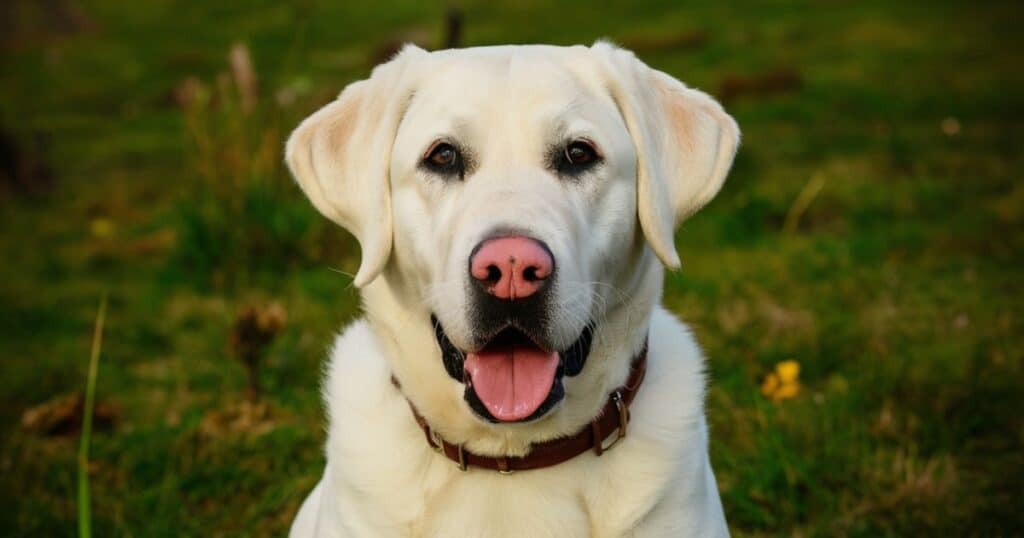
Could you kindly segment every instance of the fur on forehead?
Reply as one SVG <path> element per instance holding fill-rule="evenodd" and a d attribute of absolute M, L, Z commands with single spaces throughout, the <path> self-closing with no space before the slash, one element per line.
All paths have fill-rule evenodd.
<path fill-rule="evenodd" d="M 431 107 L 441 107 L 441 111 L 484 110 L 501 100 L 510 98 L 527 105 L 532 109 L 548 109 L 556 111 L 585 97 L 600 100 L 605 104 L 614 107 L 609 91 L 601 79 L 599 65 L 588 47 L 528 46 L 499 46 L 432 52 L 417 69 L 419 73 L 411 104 L 429 99 Z"/>

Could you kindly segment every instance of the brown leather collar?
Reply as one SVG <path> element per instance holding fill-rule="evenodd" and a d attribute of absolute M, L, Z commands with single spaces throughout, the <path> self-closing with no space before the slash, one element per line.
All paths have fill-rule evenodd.
<path fill-rule="evenodd" d="M 532 445 L 530 452 L 523 457 L 494 457 L 478 455 L 465 450 L 461 444 L 453 444 L 444 440 L 433 430 L 410 402 L 409 406 L 415 419 L 425 433 L 428 444 L 436 451 L 456 463 L 460 470 L 465 471 L 471 466 L 498 471 L 503 474 L 552 466 L 564 462 L 590 450 L 600 456 L 626 436 L 628 423 L 630 419 L 629 407 L 642 383 L 646 372 L 648 347 L 646 340 L 642 349 L 632 362 L 626 383 L 613 391 L 599 414 L 591 423 L 573 436 L 560 438 Z M 609 444 L 604 443 L 614 432 L 617 437 Z M 400 389 L 399 383 L 392 377 L 392 383 Z"/>

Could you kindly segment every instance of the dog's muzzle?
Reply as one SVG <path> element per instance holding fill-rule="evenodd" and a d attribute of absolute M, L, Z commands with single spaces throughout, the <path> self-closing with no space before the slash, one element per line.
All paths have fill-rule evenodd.
<path fill-rule="evenodd" d="M 432 317 L 436 338 L 441 351 L 443 364 L 448 375 L 465 385 L 464 399 L 476 415 L 492 423 L 511 422 L 528 422 L 541 418 L 564 398 L 563 376 L 577 376 L 582 370 L 589 354 L 593 335 L 592 324 L 588 324 L 573 343 L 565 349 L 555 351 L 534 339 L 530 334 L 511 322 L 507 322 L 474 351 L 464 351 L 455 346 L 447 336 L 442 325 L 436 317 Z"/>

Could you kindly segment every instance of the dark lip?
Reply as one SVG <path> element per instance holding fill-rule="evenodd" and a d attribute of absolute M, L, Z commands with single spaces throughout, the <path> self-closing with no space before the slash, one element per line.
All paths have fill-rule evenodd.
<path fill-rule="evenodd" d="M 584 328 L 575 342 L 559 353 L 560 361 L 551 390 L 543 403 L 529 416 L 515 422 L 520 423 L 533 421 L 542 417 L 564 398 L 565 393 L 562 381 L 564 376 L 574 377 L 582 371 L 588 357 L 593 337 L 593 323 L 589 323 Z M 464 399 L 476 415 L 490 423 L 504 423 L 493 416 L 476 394 L 464 370 L 465 352 L 456 347 L 448 338 L 436 316 L 432 315 L 431 319 L 438 344 L 442 353 L 442 361 L 448 376 L 465 385 Z M 526 338 L 542 349 L 547 349 L 535 336 L 518 328 L 512 323 L 508 323 L 481 340 L 485 342 L 480 348 L 484 347 L 495 338 L 508 331 L 516 331 L 520 337 Z"/>

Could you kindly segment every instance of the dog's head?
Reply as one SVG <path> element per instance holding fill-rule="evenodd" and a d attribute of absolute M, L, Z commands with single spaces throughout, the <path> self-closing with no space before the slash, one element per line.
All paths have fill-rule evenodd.
<path fill-rule="evenodd" d="M 571 433 L 592 418 L 644 340 L 649 314 L 660 291 L 662 270 L 651 253 L 672 269 L 681 265 L 672 240 L 677 225 L 716 195 L 731 165 L 739 137 L 737 125 L 713 99 L 644 64 L 627 51 L 600 42 L 591 47 L 510 46 L 428 52 L 410 46 L 302 123 L 287 142 L 287 161 L 303 190 L 320 211 L 355 235 L 362 247 L 362 261 L 354 283 L 363 289 L 365 307 L 407 395 L 434 426 L 454 442 L 483 438 L 482 449 L 519 450 L 533 440 Z"/>

